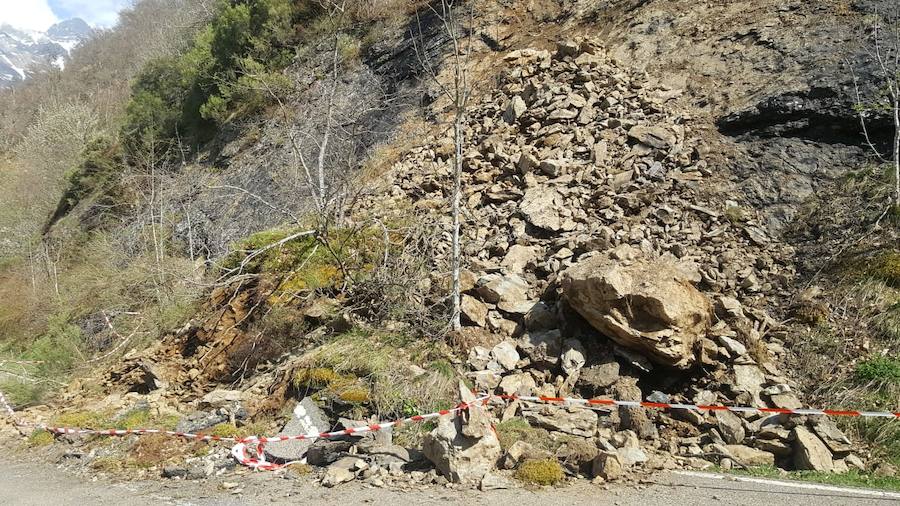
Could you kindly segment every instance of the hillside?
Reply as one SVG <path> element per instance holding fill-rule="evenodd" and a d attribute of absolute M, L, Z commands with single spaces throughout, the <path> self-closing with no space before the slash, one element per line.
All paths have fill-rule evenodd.
<path fill-rule="evenodd" d="M 383 1 L 330 3 L 245 0 L 208 7 L 192 0 L 145 0 L 123 15 L 122 26 L 76 48 L 58 76 L 38 76 L 3 95 L 0 212 L 0 318 L 0 387 L 24 418 L 52 426 L 131 429 L 151 426 L 230 437 L 327 432 L 417 416 L 485 399 L 486 407 L 369 436 L 271 443 L 265 452 L 274 462 L 304 461 L 326 487 L 357 479 L 378 487 L 459 483 L 487 488 L 572 481 L 619 482 L 670 469 L 780 469 L 805 478 L 894 486 L 900 455 L 895 421 L 792 413 L 803 407 L 892 412 L 900 410 L 900 252 L 891 94 L 897 83 L 883 63 L 899 52 L 878 35 L 900 32 L 889 16 L 890 2 L 815 2 L 762 0 L 710 3 L 675 0 L 444 2 Z M 207 477 L 232 472 L 227 446 L 149 436 L 83 441 L 38 430 L 16 451 L 83 452 L 76 469 L 119 476 Z M 559 403 L 558 398 L 615 400 L 592 410 Z M 644 409 L 639 403 L 697 405 L 708 408 Z"/>

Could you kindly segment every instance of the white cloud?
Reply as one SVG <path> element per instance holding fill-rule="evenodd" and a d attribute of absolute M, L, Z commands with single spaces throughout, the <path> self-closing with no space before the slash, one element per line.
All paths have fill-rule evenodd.
<path fill-rule="evenodd" d="M 58 21 L 58 20 L 46 0 L 0 0 L 0 24 L 5 23 L 17 28 L 21 29 L 41 31 L 45 30 Z"/>

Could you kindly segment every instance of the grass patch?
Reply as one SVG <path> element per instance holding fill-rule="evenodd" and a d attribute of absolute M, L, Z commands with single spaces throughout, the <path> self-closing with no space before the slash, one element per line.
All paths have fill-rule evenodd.
<path fill-rule="evenodd" d="M 379 334 L 356 329 L 342 335 L 306 354 L 300 361 L 300 368 L 296 370 L 293 379 L 293 386 L 299 389 L 314 389 L 347 402 L 367 405 L 378 417 L 407 416 L 451 407 L 455 404 L 456 376 L 451 375 L 433 343 L 425 340 L 415 340 L 401 335 Z M 425 373 L 413 377 L 411 368 L 413 364 L 424 365 Z"/>
<path fill-rule="evenodd" d="M 524 441 L 536 447 L 550 450 L 553 445 L 548 431 L 544 429 L 530 426 L 526 420 L 522 418 L 512 418 L 504 422 L 497 424 L 495 428 L 501 447 L 505 451 L 511 447 L 517 441 Z"/>
<path fill-rule="evenodd" d="M 564 470 L 557 460 L 552 459 L 534 460 L 529 460 L 521 464 L 514 474 L 515 478 L 526 483 L 541 485 L 554 485 L 562 481 L 565 477 Z"/>
<path fill-rule="evenodd" d="M 885 385 L 896 385 L 900 384 L 900 358 L 880 356 L 865 360 L 856 365 L 855 376 L 858 381 L 865 383 L 875 383 Z"/>
<path fill-rule="evenodd" d="M 94 429 L 107 428 L 111 427 L 108 416 L 97 412 L 87 411 L 72 411 L 74 412 L 62 413 L 54 417 L 50 424 L 57 427 L 78 428 L 87 428 Z"/>
<path fill-rule="evenodd" d="M 900 478 L 894 477 L 882 477 L 860 472 L 855 470 L 840 474 L 811 471 L 786 471 L 770 466 L 761 466 L 745 469 L 734 469 L 725 471 L 729 473 L 758 477 L 782 479 L 801 481 L 848 487 L 870 488 L 883 490 L 900 491 Z"/>
<path fill-rule="evenodd" d="M 239 427 L 235 424 L 226 422 L 215 425 L 208 432 L 210 435 L 224 438 L 245 438 L 251 436 L 261 436 L 266 434 L 269 430 L 269 425 L 264 422 L 255 422 L 243 425 Z"/>
<path fill-rule="evenodd" d="M 880 254 L 870 261 L 867 270 L 868 275 L 875 278 L 880 279 L 892 287 L 900 287 L 900 252 L 896 251 L 888 251 Z"/>
<path fill-rule="evenodd" d="M 55 439 L 52 433 L 46 430 L 42 429 L 37 429 L 30 434 L 28 438 L 28 442 L 29 446 L 36 447 L 46 446 L 52 444 Z"/>

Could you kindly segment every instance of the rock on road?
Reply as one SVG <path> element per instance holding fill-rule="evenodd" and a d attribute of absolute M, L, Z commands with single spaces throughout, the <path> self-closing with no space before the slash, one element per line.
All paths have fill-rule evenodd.
<path fill-rule="evenodd" d="M 433 487 L 406 492 L 366 487 L 355 482 L 329 490 L 298 479 L 289 480 L 273 474 L 257 473 L 242 476 L 240 482 L 233 477 L 197 481 L 153 480 L 115 483 L 76 477 L 49 465 L 12 463 L 0 465 L 0 504 L 12 506 L 121 505 L 180 505 L 301 504 L 307 505 L 356 504 L 415 504 L 432 505 L 445 504 L 543 506 L 549 503 L 564 505 L 612 504 L 623 506 L 670 506 L 674 504 L 710 504 L 786 506 L 815 502 L 818 506 L 837 505 L 900 504 L 900 494 L 894 493 L 822 486 L 813 484 L 727 477 L 701 473 L 670 473 L 657 475 L 651 484 L 637 486 L 613 485 L 609 489 L 584 483 L 558 489 L 474 491 L 463 491 Z M 222 484 L 232 482 L 228 489 Z"/>

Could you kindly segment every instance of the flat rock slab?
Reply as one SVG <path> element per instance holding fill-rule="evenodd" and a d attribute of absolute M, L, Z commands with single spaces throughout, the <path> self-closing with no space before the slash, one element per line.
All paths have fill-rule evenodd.
<path fill-rule="evenodd" d="M 286 424 L 278 435 L 295 435 L 319 433 L 328 431 L 331 426 L 326 416 L 310 397 L 306 397 L 295 407 L 292 419 Z M 268 443 L 265 448 L 265 454 L 270 461 L 298 461 L 303 459 L 315 440 L 290 440 L 280 442 Z"/>

